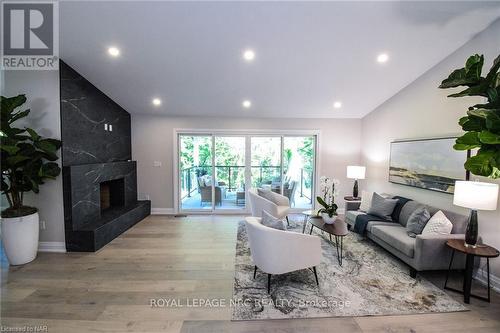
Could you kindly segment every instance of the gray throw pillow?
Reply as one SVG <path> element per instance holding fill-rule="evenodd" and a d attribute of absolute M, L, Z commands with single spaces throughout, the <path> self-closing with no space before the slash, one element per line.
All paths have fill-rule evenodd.
<path fill-rule="evenodd" d="M 408 236 L 414 238 L 418 235 L 421 234 L 427 223 L 430 220 L 431 216 L 429 212 L 426 207 L 419 207 L 411 214 L 408 220 L 406 227 Z"/>
<path fill-rule="evenodd" d="M 286 231 L 286 223 L 282 220 L 274 217 L 264 210 L 262 212 L 262 217 L 261 224 L 268 227 L 280 230 L 282 230 Z"/>
<path fill-rule="evenodd" d="M 377 193 L 373 193 L 371 205 L 367 213 L 371 215 L 374 215 L 387 220 L 392 221 L 391 215 L 393 212 L 398 202 L 398 199 L 385 198 Z"/>

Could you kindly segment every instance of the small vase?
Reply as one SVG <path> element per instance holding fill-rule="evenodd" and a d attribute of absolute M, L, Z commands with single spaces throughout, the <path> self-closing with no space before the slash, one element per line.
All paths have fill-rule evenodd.
<path fill-rule="evenodd" d="M 324 223 L 329 224 L 334 224 L 334 223 L 337 218 L 336 214 L 331 217 L 326 213 L 321 213 L 321 217 L 323 218 Z"/>
<path fill-rule="evenodd" d="M 478 237 L 478 224 L 477 211 L 475 210 L 471 210 L 468 223 L 466 228 L 465 239 L 465 246 L 467 247 L 469 246 L 475 248 L 476 246 L 477 241 Z"/>

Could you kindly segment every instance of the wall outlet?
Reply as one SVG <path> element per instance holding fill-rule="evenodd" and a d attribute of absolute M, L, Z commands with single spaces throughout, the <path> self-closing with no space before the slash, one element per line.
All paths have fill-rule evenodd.
<path fill-rule="evenodd" d="M 162 162 L 160 161 L 154 161 L 153 163 L 153 167 L 160 167 L 162 166 Z"/>
<path fill-rule="evenodd" d="M 40 230 L 46 230 L 46 222 L 42 220 L 41 222 L 40 220 Z"/>
<path fill-rule="evenodd" d="M 112 124 L 109 124 L 109 131 L 112 131 L 113 129 L 113 128 Z"/>
<path fill-rule="evenodd" d="M 107 131 L 108 129 L 108 125 L 106 122 L 104 125 L 104 130 Z"/>

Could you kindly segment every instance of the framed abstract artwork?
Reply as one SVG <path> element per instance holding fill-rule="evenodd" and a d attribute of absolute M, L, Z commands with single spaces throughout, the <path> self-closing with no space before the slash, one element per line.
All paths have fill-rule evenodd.
<path fill-rule="evenodd" d="M 452 148 L 457 137 L 448 137 L 446 138 L 426 139 L 395 141 L 391 143 L 389 175 L 389 181 L 393 183 L 405 185 L 429 190 L 453 194 L 454 192 L 454 184 L 456 180 L 467 180 L 467 176 L 464 164 L 467 159 L 468 151 L 457 151 Z"/>

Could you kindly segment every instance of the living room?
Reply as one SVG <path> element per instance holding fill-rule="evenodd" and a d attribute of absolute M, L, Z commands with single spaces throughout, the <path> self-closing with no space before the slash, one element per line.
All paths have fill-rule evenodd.
<path fill-rule="evenodd" d="M 500 234 L 498 198 L 500 79 L 500 3 L 476 1 L 308 2 L 59 1 L 33 2 L 3 1 L 2 6 L 2 178 L 1 329 L 7 331 L 90 332 L 275 332 L 282 331 L 403 332 L 462 331 L 497 332 L 500 328 Z"/>

